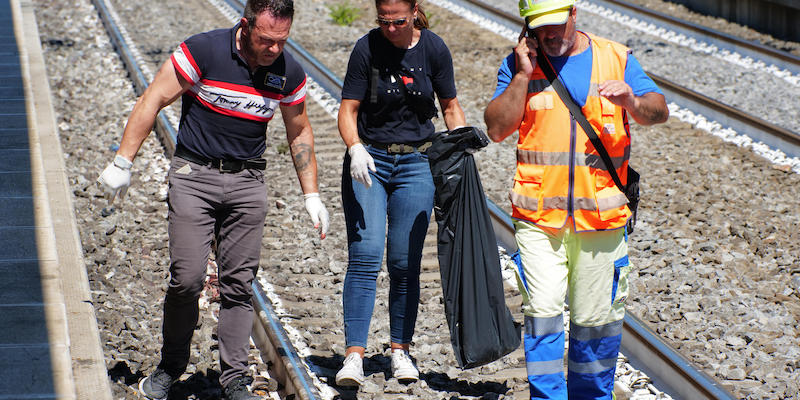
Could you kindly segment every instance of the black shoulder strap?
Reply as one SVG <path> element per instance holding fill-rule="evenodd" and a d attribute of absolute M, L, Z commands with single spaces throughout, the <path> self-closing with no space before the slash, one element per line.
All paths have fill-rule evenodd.
<path fill-rule="evenodd" d="M 370 53 L 370 104 L 377 104 L 378 100 L 377 98 L 378 84 L 379 77 L 380 73 L 375 63 L 376 51 L 377 46 L 376 41 L 375 35 L 376 31 L 370 31 L 368 35 L 368 41 Z"/>
<path fill-rule="evenodd" d="M 578 105 L 570 95 L 558 76 L 555 73 L 549 62 L 541 51 L 537 51 L 537 63 L 541 68 L 555 90 L 563 102 L 568 108 L 572 116 L 580 125 L 589 138 L 593 145 L 600 155 L 617 187 L 625 194 L 625 186 L 622 184 L 611 159 L 594 128 L 589 122 Z"/>
<path fill-rule="evenodd" d="M 424 74 L 430 81 L 430 77 L 434 73 L 432 72 L 430 63 L 429 63 L 427 47 L 424 43 L 418 43 L 418 45 L 421 45 L 422 55 L 424 62 L 424 67 L 425 69 Z M 427 34 L 426 32 L 427 28 L 423 28 L 421 32 L 419 41 L 422 42 Z"/>

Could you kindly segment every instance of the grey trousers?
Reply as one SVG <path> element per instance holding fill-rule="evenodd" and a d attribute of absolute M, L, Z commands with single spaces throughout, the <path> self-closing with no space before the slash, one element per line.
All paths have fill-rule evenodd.
<path fill-rule="evenodd" d="M 246 170 L 236 173 L 221 173 L 212 167 L 196 164 L 175 156 L 168 174 L 168 224 L 170 259 L 170 280 L 164 304 L 162 360 L 159 366 L 174 376 L 183 372 L 188 365 L 192 335 L 197 324 L 199 311 L 198 302 L 203 288 L 208 257 L 215 237 L 217 241 L 216 251 L 221 302 L 218 325 L 218 335 L 221 375 L 219 379 L 223 387 L 236 377 L 248 372 L 249 339 L 253 321 L 252 290 L 251 285 L 258 268 L 266 209 L 266 189 L 262 170 Z"/>

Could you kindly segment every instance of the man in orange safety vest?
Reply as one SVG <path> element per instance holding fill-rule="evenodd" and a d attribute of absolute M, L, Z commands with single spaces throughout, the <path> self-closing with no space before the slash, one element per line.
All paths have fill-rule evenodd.
<path fill-rule="evenodd" d="M 545 53 L 542 59 L 551 66 L 598 135 L 612 162 L 622 184 L 626 184 L 630 149 L 629 114 L 640 125 L 665 122 L 669 114 L 663 93 L 644 72 L 628 48 L 618 43 L 576 30 L 575 0 L 520 0 L 520 13 L 526 22 L 516 47 L 499 69 L 497 89 L 484 114 L 489 138 L 499 143 L 518 129 L 517 168 L 510 196 L 519 252 L 519 281 L 525 317 L 525 351 L 531 398 L 571 398 L 612 399 L 614 374 L 620 343 L 629 268 L 626 223 L 631 216 L 627 198 L 614 182 L 608 168 L 589 138 L 556 92 L 537 61 L 537 52 Z M 569 296 L 570 325 L 567 380 L 564 376 L 564 299 L 568 292 Z"/>

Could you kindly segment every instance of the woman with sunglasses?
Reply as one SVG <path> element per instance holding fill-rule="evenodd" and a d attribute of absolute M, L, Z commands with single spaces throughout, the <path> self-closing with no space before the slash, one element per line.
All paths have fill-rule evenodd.
<path fill-rule="evenodd" d="M 343 289 L 343 303 L 346 350 L 344 365 L 335 377 L 338 386 L 358 386 L 364 384 L 363 360 L 375 299 L 377 277 L 381 267 L 385 242 L 390 283 L 389 307 L 392 375 L 400 381 L 416 381 L 420 375 L 409 355 L 409 345 L 412 340 L 418 310 L 420 265 L 423 245 L 431 215 L 435 190 L 425 152 L 435 131 L 431 118 L 437 115 L 434 96 L 438 97 L 445 124 L 449 130 L 465 125 L 464 114 L 457 100 L 451 54 L 442 39 L 428 30 L 427 18 L 416 0 L 376 0 L 378 27 L 357 41 L 351 54 L 344 83 L 338 121 L 340 134 L 348 149 L 344 158 L 342 180 L 342 198 L 347 228 L 349 262 Z"/>

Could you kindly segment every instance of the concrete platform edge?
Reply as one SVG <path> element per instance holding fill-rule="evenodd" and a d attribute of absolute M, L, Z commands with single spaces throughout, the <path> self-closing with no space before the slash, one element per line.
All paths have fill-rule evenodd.
<path fill-rule="evenodd" d="M 112 396 L 89 286 L 88 276 L 83 259 L 83 252 L 74 212 L 72 198 L 57 130 L 49 85 L 32 1 L 27 0 L 10 0 L 18 42 L 28 111 L 32 167 L 37 214 L 36 219 L 37 226 L 45 228 L 37 235 L 42 276 L 49 276 L 57 269 L 58 282 L 51 282 L 44 301 L 54 306 L 47 307 L 47 322 L 51 345 L 55 388 L 59 399 L 84 399 L 111 400 Z"/>

